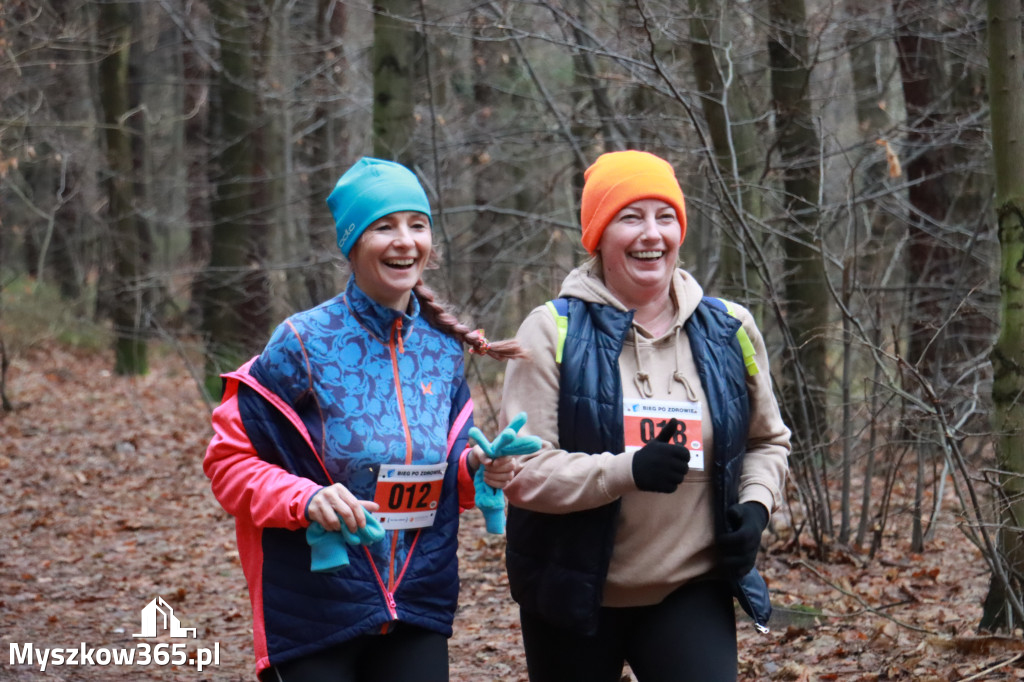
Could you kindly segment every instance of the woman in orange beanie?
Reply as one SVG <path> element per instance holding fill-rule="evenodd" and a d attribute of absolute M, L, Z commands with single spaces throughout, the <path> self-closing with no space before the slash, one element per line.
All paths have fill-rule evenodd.
<path fill-rule="evenodd" d="M 529 674 L 532 682 L 618 682 L 625 662 L 640 682 L 693 680 L 703 682 L 734 681 L 738 673 L 734 596 L 762 630 L 771 614 L 767 588 L 754 566 L 762 532 L 783 494 L 791 438 L 774 397 L 763 339 L 747 309 L 705 295 L 699 283 L 676 263 L 686 231 L 685 198 L 669 162 L 640 150 L 604 154 L 586 171 L 581 206 L 582 244 L 593 258 L 567 275 L 558 298 L 534 309 L 516 335 L 529 357 L 511 361 L 506 372 L 502 409 L 504 420 L 529 407 L 529 433 L 542 439 L 542 449 L 522 458 L 505 492 L 510 503 L 507 525 L 507 566 L 512 595 L 519 604 Z"/>

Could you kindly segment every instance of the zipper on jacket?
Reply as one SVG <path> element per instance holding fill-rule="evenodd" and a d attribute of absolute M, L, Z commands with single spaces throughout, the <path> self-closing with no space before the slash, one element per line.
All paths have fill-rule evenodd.
<path fill-rule="evenodd" d="M 389 342 L 389 351 L 391 359 L 397 401 L 406 444 L 405 463 L 411 465 L 413 452 L 411 433 L 406 414 L 397 354 L 404 353 L 404 344 L 402 336 L 402 318 L 398 317 L 393 324 Z M 397 553 L 398 531 L 392 531 L 392 543 L 388 564 L 388 580 L 386 585 L 379 572 L 368 549 L 366 551 L 381 589 L 384 594 L 392 620 L 397 620 L 397 606 L 394 596 L 410 562 L 421 531 L 417 530 L 416 534 L 410 546 L 401 570 L 396 579 L 395 572 L 395 562 Z M 388 623 L 382 627 L 382 633 L 388 632 Z"/>
<path fill-rule="evenodd" d="M 407 554 L 406 559 L 396 581 L 394 590 L 397 591 L 398 584 L 400 584 L 406 571 L 410 564 L 411 558 L 421 533 L 421 529 L 417 529 L 414 537 Z"/>
<path fill-rule="evenodd" d="M 401 379 L 398 362 L 398 353 L 404 353 L 404 345 L 402 339 L 402 318 L 398 317 L 393 324 L 389 346 L 389 351 L 391 358 L 396 397 L 406 445 L 405 464 L 409 465 L 412 461 L 412 450 L 411 435 L 405 410 Z M 395 559 L 397 550 L 398 532 L 392 531 L 392 543 L 388 568 L 388 590 L 393 591 L 397 589 L 395 578 Z"/>
<path fill-rule="evenodd" d="M 421 529 L 417 529 L 415 536 L 411 544 L 402 568 L 393 587 L 387 587 L 377 568 L 372 555 L 368 547 L 363 545 L 363 549 L 367 557 L 378 584 L 385 598 L 389 613 L 392 621 L 397 620 L 397 603 L 394 594 L 402 580 L 406 571 L 410 564 L 412 556 L 421 533 Z M 382 626 L 381 634 L 387 634 L 389 627 L 389 623 Z"/>
<path fill-rule="evenodd" d="M 398 364 L 398 353 L 404 353 L 404 345 L 402 339 L 402 318 L 398 317 L 394 322 L 389 346 L 400 417 L 406 442 L 406 451 L 405 464 L 412 464 L 412 448 L 411 433 L 409 429 L 407 416 L 405 410 L 401 381 Z"/>
<path fill-rule="evenodd" d="M 391 589 L 385 592 L 389 606 L 393 613 L 397 614 L 397 603 L 394 597 L 407 569 L 410 565 L 412 556 L 421 533 L 421 529 L 417 529 L 415 535 L 407 553 L 405 561 L 400 572 Z M 388 633 L 388 624 L 385 624 L 382 629 L 382 634 Z M 392 617 L 397 618 L 397 615 Z M 392 555 L 392 562 L 394 560 Z"/>
<path fill-rule="evenodd" d="M 399 353 L 404 353 L 404 343 L 401 332 L 403 327 L 402 318 L 398 317 L 395 321 L 393 328 L 393 338 L 397 343 Z"/>
<path fill-rule="evenodd" d="M 397 589 L 397 584 L 395 578 L 395 561 L 397 552 L 398 538 L 399 531 L 392 531 L 391 536 L 391 546 L 388 565 L 388 588 L 391 592 Z"/>
<path fill-rule="evenodd" d="M 367 546 L 362 546 L 367 557 L 378 584 L 385 598 L 391 620 L 397 620 L 397 605 L 393 593 L 385 584 L 377 568 L 370 550 Z M 386 623 L 384 627 L 384 633 L 387 629 Z"/>

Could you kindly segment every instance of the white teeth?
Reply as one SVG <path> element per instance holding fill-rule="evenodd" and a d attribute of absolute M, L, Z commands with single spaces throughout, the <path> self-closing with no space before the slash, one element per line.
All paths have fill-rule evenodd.
<path fill-rule="evenodd" d="M 660 259 L 664 255 L 664 251 L 644 251 L 631 254 L 633 258 L 644 259 Z"/>
<path fill-rule="evenodd" d="M 411 259 L 393 259 L 385 260 L 384 263 L 391 266 L 406 267 L 410 266 L 414 264 L 415 260 L 410 258 Z"/>

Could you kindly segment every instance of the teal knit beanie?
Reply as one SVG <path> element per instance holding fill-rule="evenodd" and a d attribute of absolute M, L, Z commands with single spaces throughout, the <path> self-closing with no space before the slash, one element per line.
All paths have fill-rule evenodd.
<path fill-rule="evenodd" d="M 417 211 L 430 217 L 430 206 L 425 191 L 412 171 L 398 163 L 364 156 L 344 173 L 327 199 L 327 203 L 335 220 L 338 246 L 346 258 L 361 234 L 375 221 L 389 214 L 402 211 Z"/>

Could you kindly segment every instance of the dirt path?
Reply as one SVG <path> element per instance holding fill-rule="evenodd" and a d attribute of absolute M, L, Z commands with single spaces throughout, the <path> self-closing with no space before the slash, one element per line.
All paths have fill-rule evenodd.
<path fill-rule="evenodd" d="M 232 521 L 214 501 L 200 463 L 209 435 L 207 409 L 197 398 L 194 382 L 176 358 L 155 358 L 151 375 L 133 380 L 111 376 L 109 358 L 47 347 L 15 360 L 9 374 L 10 394 L 19 409 L 0 420 L 0 626 L 0 680 L 252 680 L 253 676 L 249 604 L 235 546 Z M 757 635 L 741 620 L 741 680 L 1024 680 L 1021 641 L 973 636 L 987 576 L 978 552 L 952 527 L 952 518 L 924 556 L 907 556 L 896 543 L 871 565 L 856 556 L 842 556 L 826 566 L 774 551 L 786 541 L 784 526 L 763 564 L 778 610 L 771 635 Z M 463 516 L 460 553 L 463 589 L 451 650 L 452 680 L 526 681 L 516 610 L 509 597 L 502 562 L 504 538 L 484 534 L 479 513 L 472 511 Z M 198 629 L 181 654 L 192 660 L 216 650 L 220 662 L 199 672 L 189 665 L 49 665 L 44 673 L 24 659 L 26 647 L 91 649 L 95 661 L 100 649 L 125 649 L 146 641 L 170 656 L 175 639 L 138 639 L 142 609 L 159 595 L 172 607 L 182 626 Z"/>

